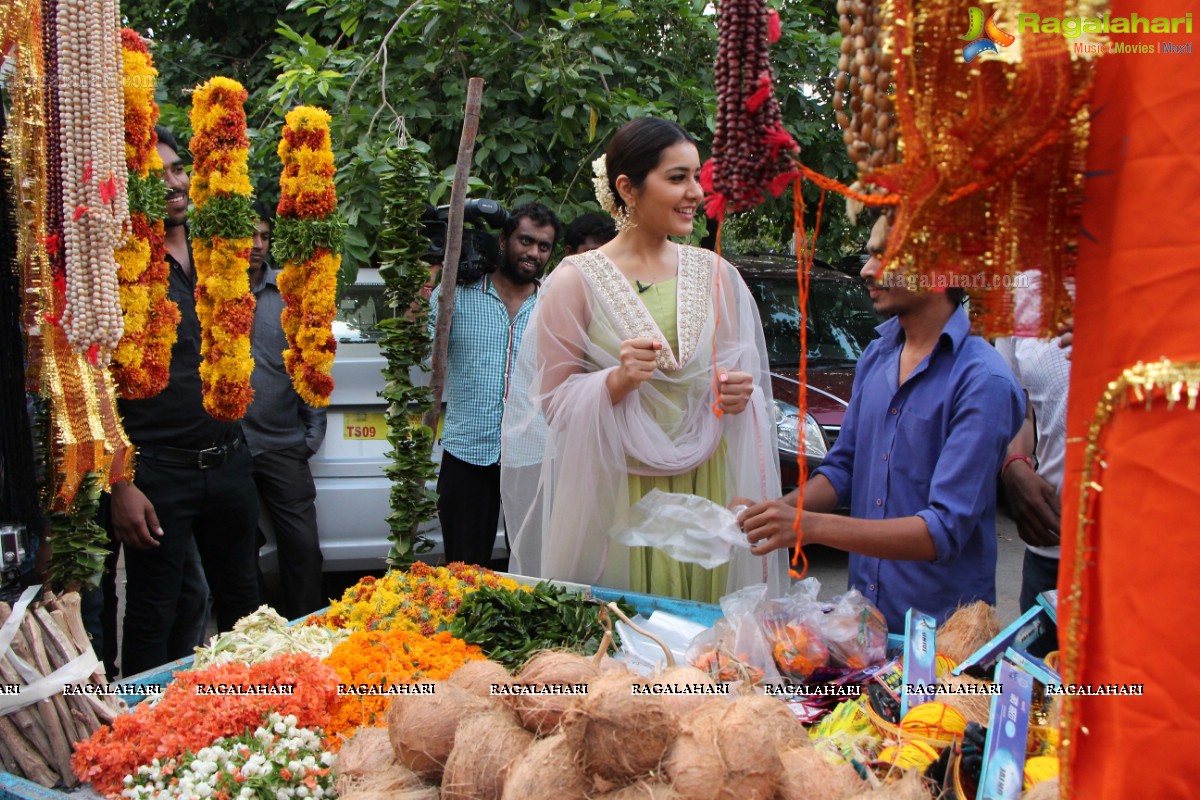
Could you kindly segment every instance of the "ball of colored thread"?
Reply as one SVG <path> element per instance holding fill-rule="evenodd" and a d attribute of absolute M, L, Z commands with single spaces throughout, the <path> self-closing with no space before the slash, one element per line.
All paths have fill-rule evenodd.
<path fill-rule="evenodd" d="M 1038 784 L 1051 779 L 1059 777 L 1060 771 L 1059 759 L 1055 756 L 1036 756 L 1026 760 L 1024 771 L 1024 789 L 1028 790 Z"/>
<path fill-rule="evenodd" d="M 966 727 L 966 720 L 963 714 L 955 708 L 939 702 L 926 702 L 911 709 L 902 719 L 899 726 L 902 733 L 906 733 L 940 741 L 951 742 L 962 736 Z"/>
<path fill-rule="evenodd" d="M 912 741 L 906 741 L 900 744 L 887 747 L 880 751 L 877 757 L 879 761 L 887 762 L 899 767 L 923 769 L 933 763 L 939 756 L 938 752 L 931 746 L 922 742 Z"/>
<path fill-rule="evenodd" d="M 935 663 L 935 672 L 937 678 L 947 677 L 958 664 L 953 659 L 945 655 L 937 653 Z"/>

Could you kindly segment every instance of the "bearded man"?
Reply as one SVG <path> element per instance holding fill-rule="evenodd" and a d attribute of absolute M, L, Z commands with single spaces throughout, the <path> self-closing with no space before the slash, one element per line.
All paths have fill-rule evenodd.
<path fill-rule="evenodd" d="M 444 429 L 442 435 L 443 457 L 437 486 L 439 515 L 447 560 L 486 566 L 490 565 L 500 513 L 501 426 L 515 361 L 526 326 L 538 297 L 539 283 L 562 230 L 556 214 L 537 202 L 513 209 L 499 236 L 500 262 L 496 270 L 471 283 L 456 287 L 446 366 Z M 430 331 L 435 327 L 440 286 L 431 295 Z"/>

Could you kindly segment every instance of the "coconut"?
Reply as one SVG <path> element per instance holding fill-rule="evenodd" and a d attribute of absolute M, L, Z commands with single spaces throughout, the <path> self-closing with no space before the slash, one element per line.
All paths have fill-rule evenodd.
<path fill-rule="evenodd" d="M 675 791 L 671 785 L 660 780 L 641 780 L 635 783 L 617 790 L 592 796 L 592 800 L 681 800 L 681 796 Z"/>
<path fill-rule="evenodd" d="M 603 674 L 590 683 L 586 697 L 562 716 L 561 728 L 586 773 L 618 786 L 645 775 L 657 767 L 678 732 L 678 717 L 663 695 L 635 694 L 635 685 L 644 686 L 644 680 L 615 671 Z"/>
<path fill-rule="evenodd" d="M 845 800 L 864 790 L 865 784 L 853 767 L 846 763 L 834 764 L 816 748 L 806 746 L 784 749 L 780 754 L 783 772 L 775 800 Z"/>
<path fill-rule="evenodd" d="M 385 795 L 427 787 L 426 783 L 413 771 L 393 761 L 371 774 L 359 776 L 347 776 L 343 773 L 337 773 L 335 787 L 339 796 L 364 795 Z M 337 768 L 341 768 L 342 753 L 339 753 Z M 391 748 L 384 742 L 391 760 Z"/>
<path fill-rule="evenodd" d="M 521 683 L 543 686 L 551 684 L 586 684 L 600 673 L 591 659 L 576 654 L 554 651 L 542 651 L 528 660 L 517 675 L 517 680 Z M 525 728 L 539 735 L 548 735 L 556 730 L 565 711 L 579 700 L 579 695 L 563 694 L 547 694 L 543 695 L 512 695 L 507 699 Z"/>
<path fill-rule="evenodd" d="M 991 697 L 979 690 L 964 690 L 957 687 L 975 687 L 984 685 L 988 682 L 965 675 L 960 676 L 949 676 L 938 681 L 942 686 L 955 687 L 954 693 L 938 693 L 938 700 L 960 712 L 968 722 L 973 721 L 986 726 L 990 717 Z M 975 691 L 980 693 L 965 693 Z"/>
<path fill-rule="evenodd" d="M 678 665 L 670 667 L 650 678 L 645 682 L 667 686 L 689 686 L 701 689 L 693 694 L 669 694 L 663 696 L 670 708 L 681 717 L 712 699 L 717 695 L 704 693 L 717 684 L 708 673 L 690 665 Z"/>
<path fill-rule="evenodd" d="M 983 601 L 977 601 L 969 605 L 959 607 L 938 629 L 936 635 L 936 650 L 958 663 L 964 661 L 997 635 L 1001 629 L 1000 623 L 994 607 Z"/>
<path fill-rule="evenodd" d="M 398 761 L 424 778 L 435 780 L 440 779 L 444 765 L 453 748 L 456 729 L 462 720 L 493 708 L 492 704 L 462 688 L 437 681 L 432 695 L 399 695 L 394 698 L 387 712 L 389 738 Z"/>
<path fill-rule="evenodd" d="M 745 701 L 753 698 L 739 698 L 730 704 L 712 703 L 701 706 L 682 720 L 680 734 L 663 760 L 663 769 L 678 794 L 685 800 L 769 800 L 775 795 L 782 773 L 782 765 L 774 735 L 763 736 L 759 716 L 762 707 Z"/>
<path fill-rule="evenodd" d="M 1048 780 L 1038 783 L 1021 795 L 1021 800 L 1056 800 L 1059 796 L 1059 779 L 1053 778 Z"/>
<path fill-rule="evenodd" d="M 480 697 L 492 697 L 491 688 L 493 684 L 500 684 L 507 683 L 510 679 L 509 673 L 500 663 L 489 660 L 466 661 L 446 679 L 446 683 L 464 689 Z"/>
<path fill-rule="evenodd" d="M 357 790 L 366 779 L 379 774 L 396 764 L 395 755 L 390 744 L 387 730 L 382 728 L 366 727 L 358 729 L 356 733 L 344 743 L 338 754 L 338 758 L 333 770 L 338 795 L 343 795 Z M 419 780 L 415 774 L 410 772 L 415 780 Z"/>
<path fill-rule="evenodd" d="M 534 735 L 521 727 L 508 710 L 494 710 L 468 718 L 459 725 L 455 735 L 454 747 L 446 763 L 442 779 L 442 800 L 500 800 L 507 775 L 512 763 L 523 754 L 534 741 Z"/>
<path fill-rule="evenodd" d="M 533 742 L 519 758 L 510 767 L 503 789 L 502 800 L 588 800 L 588 782 L 564 736 L 559 734 Z"/>
<path fill-rule="evenodd" d="M 776 744 L 777 749 L 810 746 L 812 741 L 804 727 L 783 701 L 777 698 L 756 694 L 738 698 L 737 702 L 756 717 L 762 730 L 772 736 Z"/>

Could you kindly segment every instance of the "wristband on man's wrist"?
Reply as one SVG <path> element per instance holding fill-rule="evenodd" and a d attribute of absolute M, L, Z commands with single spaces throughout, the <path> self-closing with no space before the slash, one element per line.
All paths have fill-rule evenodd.
<path fill-rule="evenodd" d="M 1007 470 L 1014 462 L 1021 461 L 1027 464 L 1030 469 L 1036 472 L 1036 468 L 1031 457 L 1023 454 L 1014 454 L 1007 457 L 1003 464 L 999 474 L 1002 480 Z"/>

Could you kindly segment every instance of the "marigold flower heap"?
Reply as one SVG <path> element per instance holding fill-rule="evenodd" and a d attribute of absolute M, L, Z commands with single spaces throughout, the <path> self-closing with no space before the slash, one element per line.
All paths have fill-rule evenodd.
<path fill-rule="evenodd" d="M 248 95 L 239 82 L 216 76 L 194 91 L 191 121 L 194 135 L 190 143 L 194 161 L 190 195 L 196 209 L 191 219 L 193 258 L 196 270 L 196 308 L 202 331 L 202 362 L 200 367 L 204 408 L 214 418 L 231 421 L 242 418 L 253 394 L 249 378 L 253 369 L 250 341 L 255 302 L 249 286 L 248 260 L 256 225 L 247 166 L 248 144 L 244 103 Z"/>
<path fill-rule="evenodd" d="M 285 365 L 299 396 L 311 406 L 327 406 L 334 386 L 330 373 L 337 344 L 330 327 L 336 314 L 336 284 L 345 225 L 338 214 L 334 178 L 335 171 L 328 124 L 331 116 L 320 108 L 301 106 L 288 113 L 278 153 L 284 167 L 280 178 L 281 198 L 278 205 L 273 250 L 276 260 L 284 266 L 277 282 L 286 305 L 281 320 L 289 346 L 284 355 Z"/>
<path fill-rule="evenodd" d="M 513 591 L 525 588 L 512 579 L 500 577 L 490 570 L 455 562 L 443 567 L 434 567 L 418 562 L 407 571 L 393 571 L 379 579 L 368 576 L 346 590 L 341 599 L 333 602 L 326 613 L 309 618 L 308 623 L 358 631 L 399 630 L 431 635 L 449 624 L 461 605 L 464 595 L 482 586 L 498 587 Z"/>
<path fill-rule="evenodd" d="M 132 234 L 115 250 L 125 331 L 113 355 L 113 376 L 121 396 L 131 400 L 156 396 L 169 382 L 169 364 L 179 318 L 178 306 L 168 298 L 169 267 L 165 259 L 164 228 L 165 187 L 160 172 L 163 166 L 156 149 L 157 139 L 154 128 L 159 116 L 159 109 L 153 98 L 157 72 L 146 44 L 135 31 L 127 28 L 121 30 L 125 119 L 125 157 L 128 170 L 128 195 Z"/>
<path fill-rule="evenodd" d="M 339 682 L 343 685 L 377 687 L 382 690 L 393 685 L 446 679 L 467 661 L 485 659 L 480 647 L 468 644 L 445 631 L 428 636 L 405 630 L 394 630 L 357 631 L 335 648 L 325 663 L 336 670 Z M 386 711 L 393 697 L 381 692 L 359 694 L 347 693 L 340 697 L 338 706 L 325 730 L 329 738 L 327 745 L 330 750 L 337 751 L 343 742 L 335 733 L 350 733 L 361 726 L 382 726 L 386 724 Z"/>

